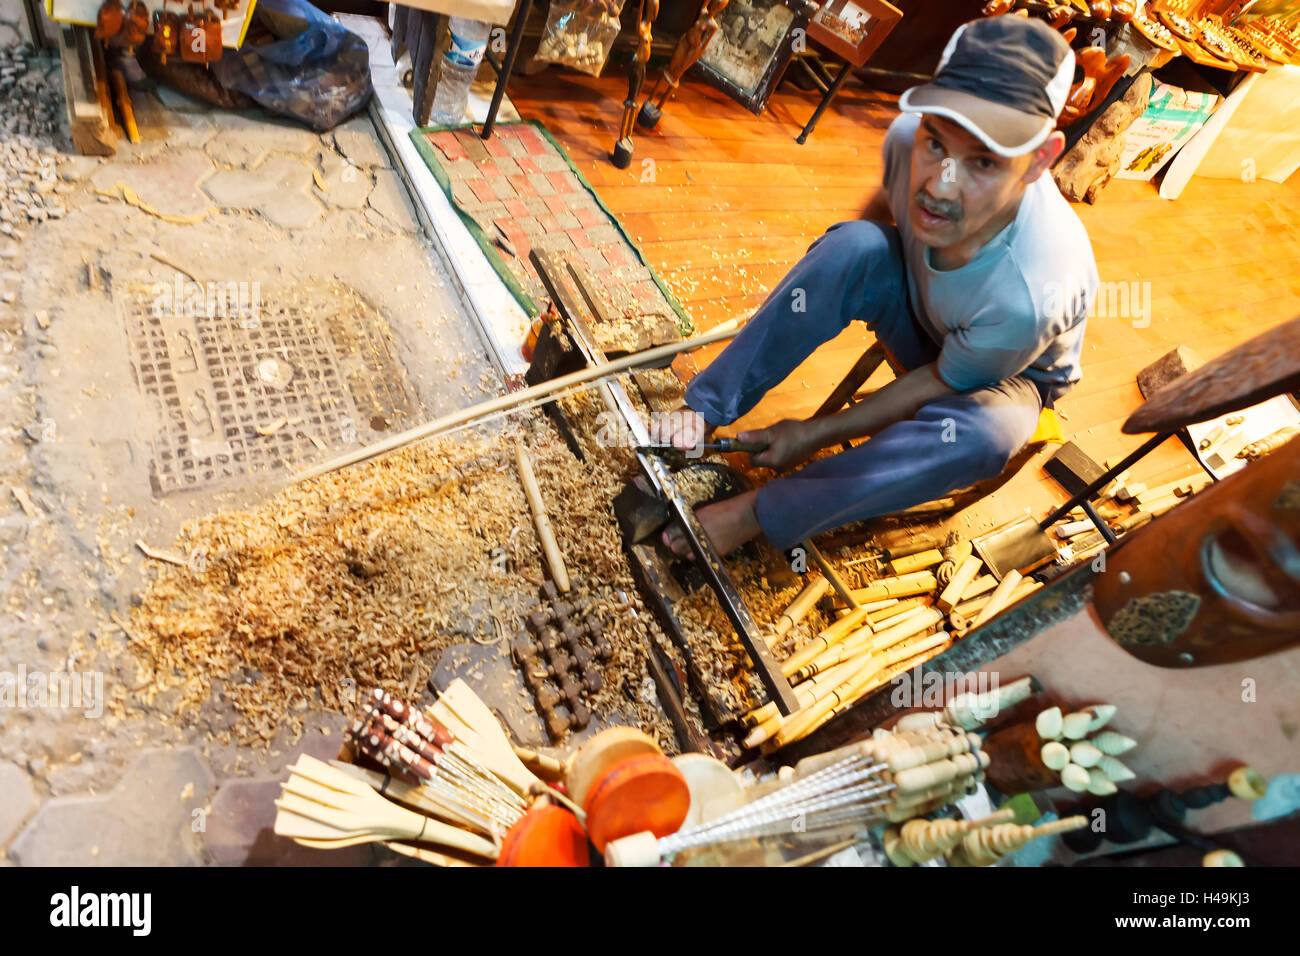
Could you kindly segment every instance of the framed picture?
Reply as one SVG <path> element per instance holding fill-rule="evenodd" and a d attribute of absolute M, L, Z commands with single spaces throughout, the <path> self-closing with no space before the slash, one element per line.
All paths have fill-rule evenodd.
<path fill-rule="evenodd" d="M 717 16 L 719 27 L 693 68 L 698 75 L 737 100 L 752 112 L 761 113 L 790 61 L 796 39 L 802 39 L 816 6 L 808 0 L 732 0 Z"/>
<path fill-rule="evenodd" d="M 902 11 L 884 0 L 827 0 L 816 13 L 808 27 L 808 37 L 837 54 L 855 67 L 862 67 L 902 17 Z"/>

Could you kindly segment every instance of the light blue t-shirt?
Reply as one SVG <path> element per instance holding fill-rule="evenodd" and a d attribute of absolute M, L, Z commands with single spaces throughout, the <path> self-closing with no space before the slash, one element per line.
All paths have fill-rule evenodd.
<path fill-rule="evenodd" d="M 966 391 L 1022 374 L 1049 387 L 1057 397 L 1081 379 L 1080 361 L 1086 318 L 1098 290 L 1098 276 L 1091 245 L 1084 227 L 1047 172 L 1025 190 L 1015 220 L 983 247 L 964 267 L 939 272 L 930 266 L 929 249 L 913 236 L 908 213 L 910 194 L 910 154 L 921 116 L 905 112 L 893 121 L 885 138 L 883 184 L 904 245 L 911 304 L 922 326 L 939 347 L 938 374 L 952 389 Z"/>

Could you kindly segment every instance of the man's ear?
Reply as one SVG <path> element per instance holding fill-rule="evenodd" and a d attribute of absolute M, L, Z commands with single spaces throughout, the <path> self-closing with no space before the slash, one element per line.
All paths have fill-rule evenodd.
<path fill-rule="evenodd" d="M 1028 185 L 1036 181 L 1045 171 L 1049 170 L 1064 150 L 1065 140 L 1064 134 L 1057 130 L 1052 132 L 1044 142 L 1031 156 L 1031 160 L 1023 178 L 1023 182 Z"/>

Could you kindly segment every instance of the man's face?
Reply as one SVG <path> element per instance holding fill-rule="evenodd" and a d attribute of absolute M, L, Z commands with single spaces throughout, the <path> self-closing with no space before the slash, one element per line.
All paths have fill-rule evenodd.
<path fill-rule="evenodd" d="M 940 250 L 972 240 L 982 245 L 1011 221 L 1026 185 L 1036 177 L 1030 175 L 1034 154 L 1008 158 L 989 151 L 980 140 L 953 121 L 924 114 L 911 153 L 909 219 L 914 235 L 925 245 Z"/>

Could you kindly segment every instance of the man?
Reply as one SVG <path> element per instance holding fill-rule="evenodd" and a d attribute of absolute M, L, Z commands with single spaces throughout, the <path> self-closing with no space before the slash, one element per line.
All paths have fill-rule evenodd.
<path fill-rule="evenodd" d="M 811 353 L 854 320 L 862 320 L 907 372 L 846 411 L 804 421 L 786 420 L 739 438 L 770 444 L 752 463 L 781 470 L 798 464 L 823 448 L 870 435 L 869 441 L 774 480 L 758 490 L 700 509 L 698 517 L 721 554 L 762 533 L 780 549 L 844 524 L 905 509 L 998 474 L 1031 437 L 1041 413 L 1077 382 L 1086 315 L 1098 288 L 1096 268 L 1086 231 L 1051 179 L 1050 168 L 1065 146 L 1054 126 L 1074 76 L 1074 57 L 1064 38 L 1040 21 L 1003 15 L 965 24 L 951 37 L 932 82 L 906 91 L 884 142 L 884 182 L 867 207 L 866 220 L 832 225 L 777 287 L 735 340 L 688 386 L 683 409 L 659 429 L 659 438 L 689 450 L 716 428 L 742 416 Z M 679 553 L 688 553 L 679 533 L 670 532 L 665 541 Z"/>

